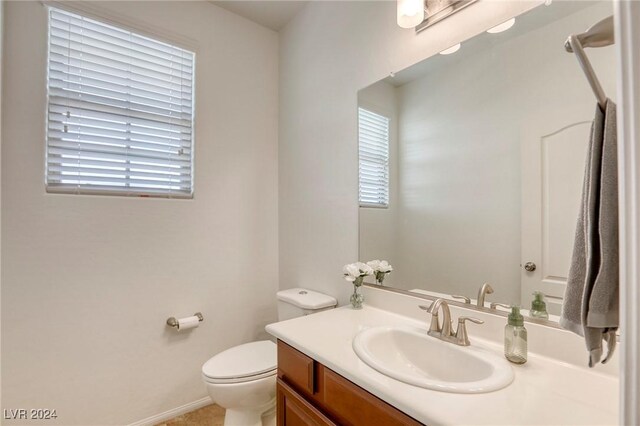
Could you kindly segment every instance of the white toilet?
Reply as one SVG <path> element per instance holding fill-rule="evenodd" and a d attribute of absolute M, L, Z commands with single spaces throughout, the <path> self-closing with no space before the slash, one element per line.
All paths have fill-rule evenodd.
<path fill-rule="evenodd" d="M 230 348 L 212 357 L 202 367 L 203 378 L 210 397 L 218 405 L 226 409 L 225 426 L 259 426 L 275 424 L 275 405 L 277 357 L 276 346 L 272 341 L 264 340 L 244 344 Z M 336 298 L 313 291 L 300 288 L 294 288 L 277 292 L 278 306 L 278 320 L 282 321 L 334 308 L 337 303 Z"/>

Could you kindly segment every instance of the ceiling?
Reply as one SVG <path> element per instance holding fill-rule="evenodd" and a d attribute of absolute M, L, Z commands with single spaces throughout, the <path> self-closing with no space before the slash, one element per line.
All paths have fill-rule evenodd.
<path fill-rule="evenodd" d="M 284 27 L 309 1 L 290 0 L 278 1 L 267 0 L 259 1 L 248 1 L 240 0 L 224 1 L 210 0 L 213 4 L 273 30 L 278 31 Z"/>

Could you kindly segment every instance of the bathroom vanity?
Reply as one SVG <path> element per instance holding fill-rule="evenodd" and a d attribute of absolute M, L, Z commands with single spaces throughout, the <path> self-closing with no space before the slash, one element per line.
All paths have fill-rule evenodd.
<path fill-rule="evenodd" d="M 361 424 L 386 426 L 397 425 L 419 425 L 420 423 L 317 361 L 283 342 L 278 340 L 277 420 L 279 426 L 308 425 Z"/>
<path fill-rule="evenodd" d="M 527 322 L 529 334 L 529 360 L 525 365 L 508 365 L 513 372 L 513 379 L 505 386 L 493 391 L 471 393 L 454 389 L 443 391 L 412 385 L 385 374 L 370 366 L 359 357 L 354 346 L 357 336 L 377 327 L 387 327 L 391 329 L 412 328 L 427 331 L 430 317 L 418 307 L 426 302 L 423 298 L 366 287 L 364 308 L 356 311 L 349 306 L 269 325 L 266 330 L 278 339 L 278 425 L 337 424 L 369 425 L 418 424 L 436 425 L 459 424 L 509 425 L 614 425 L 618 423 L 618 397 L 617 358 L 593 371 L 587 368 L 583 343 L 579 337 L 565 331 Z M 471 315 L 486 321 L 483 325 L 469 325 L 470 346 L 464 347 L 443 343 L 461 351 L 481 350 L 502 358 L 502 341 L 505 318 L 488 312 L 473 311 L 457 306 L 450 306 L 454 322 L 462 315 Z M 466 374 L 464 362 L 446 355 L 442 363 L 422 363 L 422 359 L 436 359 L 418 348 L 414 351 L 389 343 L 388 350 L 416 367 L 416 377 L 422 373 L 421 368 L 438 368 L 437 377 L 452 377 L 452 372 Z"/>

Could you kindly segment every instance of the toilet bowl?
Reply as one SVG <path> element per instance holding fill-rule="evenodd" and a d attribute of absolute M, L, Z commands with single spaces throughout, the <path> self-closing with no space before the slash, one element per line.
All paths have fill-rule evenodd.
<path fill-rule="evenodd" d="M 270 412 L 274 412 L 276 387 L 276 366 L 277 362 L 276 345 L 270 341 L 256 341 L 231 348 L 218 354 L 205 363 L 202 368 L 202 376 L 209 395 L 214 402 L 226 409 L 225 426 L 263 426 L 263 416 L 268 416 Z"/>
<path fill-rule="evenodd" d="M 275 426 L 277 354 L 276 344 L 268 340 L 252 342 L 233 347 L 222 352 L 209 359 L 202 367 L 202 376 L 209 395 L 214 402 L 226 410 L 224 426 Z M 278 317 L 280 321 L 311 314 L 334 308 L 337 303 L 335 298 L 316 292 L 300 288 L 294 288 L 278 292 Z"/>

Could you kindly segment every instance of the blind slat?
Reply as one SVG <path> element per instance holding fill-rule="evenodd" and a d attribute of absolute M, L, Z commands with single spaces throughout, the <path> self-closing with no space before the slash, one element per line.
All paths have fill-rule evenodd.
<path fill-rule="evenodd" d="M 75 142 L 62 140 L 51 138 L 49 144 L 51 148 L 58 148 L 65 149 L 69 153 L 75 153 L 116 154 L 123 155 L 131 159 L 135 158 L 146 159 L 162 160 L 167 162 L 171 162 L 175 159 L 179 160 L 188 158 L 188 155 L 180 154 L 176 151 L 172 152 L 168 150 L 147 150 L 135 148 L 128 148 L 125 146 L 110 145 L 88 142 Z"/>
<path fill-rule="evenodd" d="M 130 86 L 119 86 L 112 84 L 94 84 L 87 79 L 83 81 L 60 80 L 50 76 L 50 87 L 69 91 L 83 95 L 91 94 L 110 99 L 124 100 L 137 103 L 138 105 L 155 107 L 177 113 L 185 112 L 190 112 L 192 102 L 191 99 L 182 99 L 174 96 L 159 100 L 159 96 L 154 96 L 148 93 L 138 91 Z"/>
<path fill-rule="evenodd" d="M 55 26 L 62 25 L 63 29 L 71 25 L 75 27 L 75 31 L 88 30 L 98 33 L 105 38 L 112 37 L 124 41 L 135 40 L 140 46 L 144 46 L 151 50 L 164 54 L 168 54 L 178 56 L 183 56 L 193 55 L 192 53 L 166 43 L 160 42 L 141 35 L 137 35 L 126 30 L 121 29 L 95 21 L 64 11 L 53 8 L 51 11 L 51 23 Z"/>
<path fill-rule="evenodd" d="M 53 26 L 51 34 L 53 44 L 64 45 L 71 39 L 70 45 L 75 44 L 81 48 L 87 46 L 98 48 L 110 53 L 115 53 L 126 56 L 130 54 L 130 51 L 135 51 L 137 58 L 141 59 L 148 63 L 163 66 L 173 66 L 178 65 L 186 69 L 191 67 L 190 59 L 183 58 L 174 56 L 170 57 L 160 55 L 154 52 L 139 46 L 134 42 L 125 42 L 126 48 L 119 44 L 124 42 L 121 40 L 114 40 L 109 38 L 105 38 L 103 34 L 97 33 L 87 29 L 82 29 L 82 35 L 78 35 L 72 32 L 67 29 Z"/>
<path fill-rule="evenodd" d="M 116 162 L 120 161 L 129 162 L 133 164 L 151 164 L 159 167 L 162 166 L 168 168 L 181 167 L 186 168 L 191 166 L 191 161 L 189 158 L 181 159 L 175 156 L 171 157 L 171 161 L 166 161 L 167 156 L 162 156 L 158 159 L 151 156 L 131 158 L 127 153 L 109 152 L 102 152 L 98 150 L 91 151 L 87 150 L 78 151 L 75 145 L 70 148 L 52 146 L 49 149 L 48 161 L 55 161 L 56 156 L 67 158 L 74 158 L 101 161 L 111 161 Z"/>
<path fill-rule="evenodd" d="M 108 126 L 107 124 L 90 125 L 86 123 L 79 123 L 59 121 L 55 117 L 50 119 L 49 130 L 58 132 L 58 137 L 65 139 L 82 139 L 85 137 L 98 137 L 103 141 L 107 142 L 112 138 L 123 141 L 123 143 L 127 141 L 131 145 L 144 144 L 150 147 L 163 147 L 180 149 L 181 148 L 190 149 L 190 141 L 185 134 L 185 138 L 179 138 L 169 135 L 152 135 L 138 132 L 134 129 Z"/>
<path fill-rule="evenodd" d="M 47 135 L 47 189 L 52 192 L 180 197 L 190 197 L 193 192 L 193 88 L 194 54 L 183 49 L 65 11 L 49 8 L 49 51 Z"/>
<path fill-rule="evenodd" d="M 118 69 L 140 75 L 150 75 L 160 79 L 165 79 L 180 78 L 188 80 L 190 79 L 192 71 L 191 67 L 183 67 L 179 65 L 164 67 L 150 63 L 145 63 L 133 56 L 129 56 L 119 55 L 114 53 L 110 54 L 105 51 L 68 40 L 65 44 L 56 44 L 56 38 L 53 38 L 50 43 L 50 50 L 68 60 L 74 59 L 81 62 L 85 60 L 90 61 L 95 64 L 102 64 L 108 67 Z"/>
<path fill-rule="evenodd" d="M 149 113 L 161 117 L 164 121 L 174 119 L 188 120 L 191 115 L 190 109 L 184 112 L 177 108 L 173 109 L 165 108 L 143 103 L 134 96 L 128 95 L 123 99 L 122 97 L 116 98 L 101 94 L 97 94 L 96 91 L 89 87 L 85 89 L 78 90 L 73 88 L 63 89 L 50 84 L 49 89 L 50 94 L 54 97 L 62 98 L 68 101 L 74 100 L 84 103 L 91 103 L 99 105 L 109 106 L 129 111 L 134 117 L 137 112 L 144 113 Z"/>
<path fill-rule="evenodd" d="M 123 70 L 99 64 L 93 63 L 85 59 L 79 60 L 62 55 L 50 51 L 50 70 L 60 71 L 69 75 L 75 75 L 82 74 L 84 77 L 88 75 L 96 79 L 100 79 L 108 82 L 121 80 L 135 82 L 135 87 L 143 87 L 147 85 L 164 90 L 171 89 L 179 92 L 188 87 L 188 84 L 183 85 L 179 79 L 174 81 L 153 77 L 149 75 L 138 75 L 133 73 L 128 70 Z M 190 83 L 190 80 L 185 80 L 186 83 Z"/>
<path fill-rule="evenodd" d="M 128 88 L 134 94 L 138 96 L 168 103 L 186 101 L 191 102 L 191 98 L 187 97 L 181 98 L 177 96 L 181 89 L 169 89 L 169 94 L 166 94 L 168 88 L 156 86 L 138 81 L 135 83 L 136 87 L 131 87 L 130 79 L 122 78 L 111 75 L 96 75 L 93 72 L 90 76 L 86 74 L 76 73 L 69 71 L 59 71 L 52 68 L 49 72 L 49 79 L 60 81 L 60 84 L 87 84 L 95 87 L 106 88 L 116 88 L 121 91 L 124 88 Z M 172 91 L 176 90 L 176 94 Z"/>
<path fill-rule="evenodd" d="M 69 105 L 55 104 L 50 102 L 49 109 L 49 115 L 55 114 L 60 115 L 69 119 L 89 119 L 112 123 L 127 123 L 140 128 L 149 129 L 172 133 L 184 133 L 190 135 L 191 131 L 190 121 L 185 120 L 183 124 L 175 120 L 170 123 L 149 118 L 153 116 L 145 114 L 136 114 L 140 117 L 133 117 L 125 111 L 121 111 L 114 108 L 105 108 L 99 111 L 98 106 L 89 105 L 87 108 L 81 107 L 74 107 Z"/>
<path fill-rule="evenodd" d="M 160 166 L 147 164 L 133 163 L 120 160 L 119 161 L 104 159 L 95 159 L 79 158 L 76 156 L 64 155 L 53 156 L 48 159 L 48 165 L 53 168 L 72 167 L 93 167 L 97 169 L 126 168 L 128 163 L 137 170 L 141 170 L 146 173 L 156 172 L 161 174 L 182 175 L 191 176 L 191 171 L 189 167 L 174 167 Z"/>
<path fill-rule="evenodd" d="M 62 131 L 67 127 L 71 131 L 82 131 L 80 129 L 85 129 L 89 132 L 93 129 L 106 132 L 113 132 L 114 135 L 125 135 L 129 134 L 133 138 L 144 140 L 160 144 L 164 144 L 174 146 L 184 146 L 188 147 L 190 144 L 190 135 L 177 132 L 162 132 L 154 129 L 150 129 L 121 122 L 106 122 L 103 120 L 94 120 L 90 118 L 84 118 L 68 117 L 50 113 L 48 117 L 50 123 L 50 127 Z"/>

